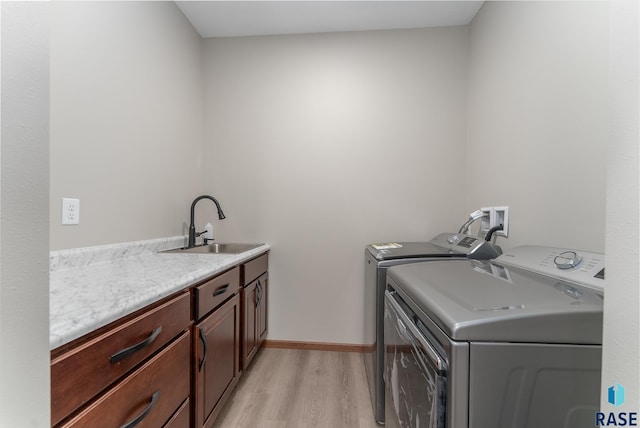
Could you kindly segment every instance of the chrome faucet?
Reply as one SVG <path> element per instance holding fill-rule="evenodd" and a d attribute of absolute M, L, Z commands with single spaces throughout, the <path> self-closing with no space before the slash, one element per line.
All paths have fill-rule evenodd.
<path fill-rule="evenodd" d="M 195 199 L 192 203 L 190 213 L 190 224 L 189 229 L 188 248 L 191 248 L 195 246 L 195 241 L 196 237 L 201 235 L 207 231 L 196 233 L 195 226 L 194 217 L 194 213 L 195 207 L 198 201 L 202 199 L 208 199 L 214 202 L 217 208 L 218 214 L 218 218 L 221 220 L 226 218 L 224 214 L 218 201 L 214 197 L 207 195 L 201 195 Z"/>

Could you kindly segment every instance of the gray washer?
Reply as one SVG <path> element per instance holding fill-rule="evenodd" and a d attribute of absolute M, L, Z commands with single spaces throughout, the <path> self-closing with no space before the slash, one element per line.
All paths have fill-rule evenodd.
<path fill-rule="evenodd" d="M 463 260 L 443 262 L 438 261 L 393 267 L 388 270 L 388 295 L 403 304 L 434 349 L 440 353 L 448 368 L 446 375 L 446 426 L 458 428 L 543 427 L 575 427 L 592 426 L 594 415 L 599 406 L 603 299 L 603 292 L 577 283 L 501 263 L 497 261 L 487 262 Z M 393 355 L 387 354 L 387 367 L 393 364 Z M 413 408 L 420 403 L 401 403 L 406 408 Z M 389 385 L 388 388 L 407 388 L 407 385 Z M 398 393 L 387 389 L 387 397 Z"/>
<path fill-rule="evenodd" d="M 365 247 L 365 323 L 367 343 L 372 343 L 365 356 L 365 365 L 371 396 L 373 409 L 376 420 L 380 423 L 384 423 L 384 382 L 383 378 L 384 364 L 384 330 L 383 326 L 384 316 L 384 293 L 386 285 L 387 269 L 392 266 L 444 259 L 449 260 L 473 258 L 478 259 L 493 259 L 501 254 L 500 248 L 476 236 L 451 233 L 441 233 L 428 242 L 403 242 L 383 244 L 370 244 Z"/>

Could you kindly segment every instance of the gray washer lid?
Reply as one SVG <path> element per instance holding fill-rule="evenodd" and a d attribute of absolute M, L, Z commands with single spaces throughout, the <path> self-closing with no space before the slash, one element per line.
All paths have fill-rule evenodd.
<path fill-rule="evenodd" d="M 430 318 L 453 340 L 539 343 L 602 344 L 602 326 L 603 296 L 600 292 L 569 282 L 488 261 L 451 260 L 396 266 L 389 268 L 387 278 L 389 284 L 404 291 L 423 312 Z"/>

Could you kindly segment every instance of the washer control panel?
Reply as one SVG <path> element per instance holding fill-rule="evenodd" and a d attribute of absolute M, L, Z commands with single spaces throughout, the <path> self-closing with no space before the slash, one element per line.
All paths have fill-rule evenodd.
<path fill-rule="evenodd" d="M 531 245 L 522 245 L 507 251 L 494 261 L 510 266 L 513 266 L 576 283 L 600 290 L 604 289 L 605 258 L 604 254 L 561 248 Z"/>
<path fill-rule="evenodd" d="M 576 269 L 583 259 L 581 255 L 574 251 L 564 251 L 558 255 L 554 258 L 554 262 L 557 268 L 562 270 L 571 269 Z"/>

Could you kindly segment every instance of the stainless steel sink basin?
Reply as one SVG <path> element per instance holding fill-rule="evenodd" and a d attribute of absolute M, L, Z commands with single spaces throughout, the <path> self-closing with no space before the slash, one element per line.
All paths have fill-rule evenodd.
<path fill-rule="evenodd" d="M 206 254 L 237 254 L 257 248 L 265 244 L 232 243 L 213 243 L 213 244 L 198 246 L 190 248 L 181 248 L 162 251 L 162 253 L 183 253 Z"/>

